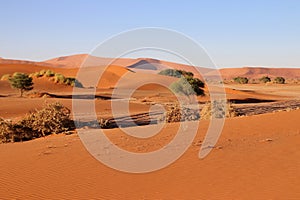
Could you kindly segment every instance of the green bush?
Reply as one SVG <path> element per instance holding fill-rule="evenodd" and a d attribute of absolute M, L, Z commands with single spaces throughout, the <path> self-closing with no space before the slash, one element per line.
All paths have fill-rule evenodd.
<path fill-rule="evenodd" d="M 195 75 L 191 72 L 190 72 L 182 70 L 177 70 L 182 76 L 187 77 L 192 77 Z"/>
<path fill-rule="evenodd" d="M 47 70 L 44 75 L 47 77 L 53 77 L 55 74 L 53 71 L 49 70 Z"/>
<path fill-rule="evenodd" d="M 204 84 L 200 79 L 196 78 L 188 77 L 186 78 L 182 77 L 177 81 L 171 84 L 170 87 L 173 92 L 187 96 L 195 95 L 199 96 L 200 95 L 204 95 L 204 90 L 202 89 L 204 86 Z"/>
<path fill-rule="evenodd" d="M 166 69 L 161 71 L 157 74 L 168 76 L 177 77 L 175 78 L 180 78 L 182 75 L 179 70 L 171 69 Z"/>
<path fill-rule="evenodd" d="M 75 78 L 74 78 L 69 77 L 65 79 L 64 84 L 69 85 L 73 87 L 77 87 L 81 88 L 84 86 Z"/>
<path fill-rule="evenodd" d="M 236 77 L 233 79 L 235 83 L 243 84 L 247 84 L 249 82 L 248 78 L 244 77 Z"/>
<path fill-rule="evenodd" d="M 166 69 L 161 71 L 157 74 L 163 75 L 179 78 L 183 77 L 181 76 L 188 77 L 192 77 L 195 75 L 191 72 L 189 72 L 182 70 L 170 69 Z"/>
<path fill-rule="evenodd" d="M 266 83 L 271 82 L 271 78 L 268 77 L 268 76 L 264 76 L 258 80 L 261 81 L 259 82 Z"/>
<path fill-rule="evenodd" d="M 274 83 L 279 84 L 284 84 L 285 83 L 285 79 L 282 77 L 277 77 L 274 79 Z"/>
<path fill-rule="evenodd" d="M 64 75 L 57 73 L 54 75 L 54 82 L 57 83 L 64 83 L 66 78 L 65 77 Z"/>

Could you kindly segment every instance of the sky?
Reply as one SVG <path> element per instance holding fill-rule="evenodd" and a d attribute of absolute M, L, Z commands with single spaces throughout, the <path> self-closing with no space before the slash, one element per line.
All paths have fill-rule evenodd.
<path fill-rule="evenodd" d="M 145 27 L 156 27 L 165 28 L 177 31 L 188 36 L 204 47 L 215 64 L 220 67 L 265 66 L 276 67 L 300 67 L 300 1 L 294 0 L 254 0 L 244 1 L 222 0 L 218 1 L 214 0 L 184 1 L 172 0 L 153 0 L 149 1 L 135 0 L 118 1 L 84 0 L 0 0 L 0 57 L 41 61 L 60 56 L 81 53 L 89 53 L 99 44 L 112 36 L 124 31 Z"/>

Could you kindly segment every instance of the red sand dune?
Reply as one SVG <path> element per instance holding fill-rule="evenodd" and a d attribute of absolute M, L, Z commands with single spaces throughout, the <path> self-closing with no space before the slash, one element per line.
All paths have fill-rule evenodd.
<path fill-rule="evenodd" d="M 77 55 L 64 56 L 44 61 L 46 63 L 48 63 L 54 65 L 58 67 L 73 68 L 79 68 L 83 64 L 88 67 L 93 66 L 101 66 L 110 64 L 113 65 L 124 66 L 128 65 L 133 62 L 134 62 L 134 59 L 126 58 L 120 58 L 116 59 L 99 57 L 94 56 L 87 54 L 75 54 Z"/>
<path fill-rule="evenodd" d="M 220 73 L 221 73 L 223 78 L 228 80 L 238 76 L 241 76 L 253 79 L 257 79 L 263 77 L 261 76 L 265 76 L 274 77 L 281 76 L 287 79 L 289 79 L 300 78 L 300 68 L 273 68 L 253 67 L 245 67 L 241 68 L 228 68 L 220 69 Z M 216 71 L 212 71 L 208 73 L 205 75 L 212 77 L 212 78 L 216 76 Z"/>
<path fill-rule="evenodd" d="M 129 68 L 134 69 L 161 70 L 168 68 L 180 69 L 193 72 L 195 75 L 200 76 L 198 70 L 202 70 L 201 73 L 205 73 L 211 71 L 211 69 L 205 68 L 200 68 L 197 70 L 196 68 L 188 65 L 175 63 L 171 62 L 154 59 L 148 58 L 140 58 L 136 59 L 126 58 L 118 58 L 118 59 L 98 57 L 86 54 L 77 54 L 79 55 L 74 55 L 55 58 L 47 60 L 43 62 L 61 67 L 72 68 L 76 68 L 80 67 L 83 62 L 85 66 L 101 66 L 110 64 Z"/>
<path fill-rule="evenodd" d="M 145 174 L 129 174 L 110 169 L 97 161 L 86 151 L 76 134 L 67 136 L 63 135 L 55 135 L 27 142 L 4 144 L 0 144 L 0 199 L 300 199 L 300 172 L 299 148 L 300 142 L 300 109 L 296 111 L 273 113 L 247 117 L 239 117 L 227 119 L 220 139 L 210 155 L 203 160 L 198 159 L 199 150 L 209 124 L 206 120 L 201 121 L 198 133 L 192 145 L 182 157 L 174 163 L 166 168 L 159 171 Z M 162 67 L 167 66 L 192 71 L 190 66 L 150 59 L 127 59 L 119 61 L 118 65 L 111 65 L 105 71 L 104 66 L 95 66 L 99 62 L 89 62 L 92 67 L 84 68 L 87 79 L 87 87 L 89 76 L 104 72 L 97 86 L 102 91 L 111 91 L 107 88 L 116 86 L 117 81 L 125 80 L 119 87 L 125 91 L 146 80 L 154 82 L 144 86 L 140 85 L 140 89 L 135 95 L 141 99 L 146 97 L 154 102 L 160 98 L 170 98 L 162 95 L 169 90 L 156 85 L 161 81 L 168 84 L 174 82 L 175 78 L 152 74 L 141 71 L 134 72 L 126 67 L 142 61 L 155 67 Z M 119 147 L 130 151 L 139 153 L 152 151 L 160 148 L 171 140 L 176 133 L 179 123 L 172 123 L 165 126 L 161 133 L 149 138 L 149 140 L 133 138 L 124 134 L 119 128 L 104 130 L 108 137 Z M 70 57 L 53 60 L 48 63 L 0 59 L 0 75 L 18 72 L 32 73 L 44 69 L 50 69 L 68 76 L 76 76 L 78 68 L 69 68 L 77 65 L 84 59 L 84 55 L 79 55 L 75 58 Z M 22 116 L 35 108 L 40 108 L 44 102 L 52 102 L 58 100 L 68 107 L 72 109 L 72 99 L 0 97 L 1 105 L 0 109 L 1 117 L 15 119 Z M 299 69 L 282 69 L 244 68 L 242 69 L 225 69 L 221 70 L 224 77 L 248 75 L 252 77 L 259 77 L 263 74 L 278 76 L 295 77 L 299 76 Z M 260 93 L 261 89 L 248 90 L 225 88 L 229 98 L 246 98 L 273 99 L 273 88 L 270 94 Z M 45 78 L 34 79 L 35 85 L 35 90 L 59 93 L 71 93 L 72 87 L 56 84 Z M 96 100 L 96 112 L 105 115 L 111 115 L 111 101 Z M 130 112 L 146 112 L 150 106 L 137 101 L 130 103 Z M 0 95 L 12 93 L 17 94 L 17 90 L 12 90 L 7 81 L 0 81 Z M 140 134 L 150 127 L 144 125 L 140 130 Z M 284 86 L 274 86 L 276 90 Z M 292 88 L 288 91 L 296 93 Z M 213 77 L 215 73 L 208 73 Z M 214 88 L 215 92 L 220 88 Z"/>
<path fill-rule="evenodd" d="M 148 58 L 140 58 L 136 59 L 130 58 L 118 58 L 118 59 L 98 57 L 86 54 L 78 54 L 74 55 L 66 56 L 55 58 L 42 62 L 22 61 L 18 60 L 0 59 L 0 66 L 8 66 L 27 65 L 26 69 L 22 69 L 24 72 L 29 71 L 32 69 L 47 68 L 51 68 L 55 67 L 59 72 L 65 68 L 78 68 L 84 63 L 84 67 L 99 66 L 105 66 L 109 64 L 116 66 L 127 67 L 131 69 L 136 70 L 142 69 L 148 71 L 159 71 L 163 69 L 171 68 L 194 72 L 195 76 L 200 77 L 202 73 L 209 78 L 215 78 L 218 72 L 215 70 L 203 67 L 195 67 L 183 64 L 176 63 L 154 59 Z M 225 68 L 219 70 L 222 75 L 224 79 L 231 79 L 237 76 L 244 76 L 250 78 L 260 78 L 263 76 L 268 76 L 272 77 L 281 76 L 285 77 L 287 79 L 293 79 L 300 78 L 300 68 L 275 68 L 253 67 L 245 67 L 243 68 Z M 68 73 L 67 70 L 64 72 Z M 201 74 L 199 72 L 200 69 Z"/>
<path fill-rule="evenodd" d="M 112 65 L 116 65 L 129 68 L 135 70 L 143 69 L 144 70 L 157 70 L 159 71 L 167 68 L 171 68 L 194 72 L 195 76 L 199 77 L 204 74 L 209 78 L 215 78 L 218 72 L 216 70 L 203 67 L 195 67 L 188 65 L 176 63 L 160 60 L 148 58 L 137 58 L 139 59 L 121 58 L 116 59 L 108 58 L 104 58 L 93 56 L 86 54 L 80 54 L 74 55 L 56 58 L 49 60 L 43 62 L 53 64 L 57 66 L 71 68 L 76 68 L 80 66 L 86 58 L 85 66 L 95 66 L 106 65 L 113 61 Z M 300 68 L 275 68 L 253 67 L 245 67 L 243 68 L 228 68 L 220 69 L 220 73 L 221 73 L 224 79 L 231 79 L 237 76 L 245 76 L 249 78 L 260 78 L 263 76 L 269 76 L 271 77 L 282 76 L 288 79 L 300 78 Z"/>
<path fill-rule="evenodd" d="M 94 159 L 84 148 L 77 135 L 64 136 L 60 135 L 37 139 L 32 141 L 14 144 L 6 144 L 0 145 L 0 156 L 2 161 L 0 165 L 0 191 L 2 199 L 246 199 L 299 199 L 300 181 L 300 162 L 299 158 L 300 154 L 299 147 L 300 143 L 299 122 L 300 111 L 293 111 L 247 117 L 229 119 L 226 123 L 222 134 L 215 149 L 204 160 L 199 160 L 198 156 L 199 148 L 199 143 L 203 138 L 208 125 L 208 121 L 202 121 L 193 144 L 181 158 L 167 168 L 155 172 L 144 174 L 129 174 L 110 169 Z M 133 140 L 128 136 L 124 136 L 119 129 L 106 130 L 107 135 L 120 147 L 138 152 L 150 151 L 170 140 L 176 132 L 177 124 L 170 124 L 162 131 L 166 134 L 160 134 L 152 138 L 140 148 L 140 140 Z"/>

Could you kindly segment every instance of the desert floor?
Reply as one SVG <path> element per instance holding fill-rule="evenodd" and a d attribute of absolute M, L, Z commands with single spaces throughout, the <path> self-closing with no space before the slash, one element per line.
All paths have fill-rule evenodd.
<path fill-rule="evenodd" d="M 197 134 L 188 150 L 174 163 L 163 169 L 153 172 L 141 174 L 134 174 L 122 172 L 112 169 L 99 162 L 86 150 L 77 134 L 67 135 L 54 135 L 25 142 L 17 143 L 0 144 L 0 199 L 300 199 L 300 125 L 300 116 L 299 103 L 300 86 L 292 84 L 275 85 L 250 84 L 246 86 L 230 84 L 225 86 L 227 98 L 231 100 L 236 108 L 245 115 L 227 119 L 220 138 L 210 154 L 202 160 L 197 157 L 209 124 L 209 120 L 200 120 Z M 10 89 L 6 82 L 0 81 L 1 90 L 0 97 L 0 109 L 1 117 L 15 121 L 34 109 L 41 108 L 45 103 L 59 101 L 72 110 L 71 88 L 63 86 L 52 85 L 44 80 L 38 80 L 37 88 L 41 88 L 42 92 L 32 94 L 25 98 L 18 98 L 16 91 Z M 116 145 L 123 149 L 138 153 L 152 152 L 161 148 L 173 139 L 178 129 L 179 123 L 166 124 L 159 134 L 147 139 L 138 139 L 127 135 L 119 128 L 105 130 L 106 136 Z M 153 105 L 173 102 L 173 96 L 168 90 L 150 84 L 141 88 L 133 94 L 129 102 L 130 114 L 137 116 L 148 112 Z M 112 117 L 111 98 L 112 89 L 107 88 L 97 90 L 95 104 L 96 115 L 100 118 L 107 118 Z M 142 134 L 148 129 L 156 125 L 139 126 L 138 134 Z M 198 97 L 198 101 L 202 107 L 209 97 Z M 121 120 L 127 117 L 125 113 L 119 112 Z M 197 122 L 189 122 L 188 126 L 196 126 Z M 120 88 L 120 94 L 126 93 L 126 89 Z M 81 94 L 87 93 L 82 89 Z"/>
<path fill-rule="evenodd" d="M 0 183 L 1 199 L 298 199 L 300 195 L 299 191 L 300 179 L 300 162 L 299 158 L 300 132 L 299 128 L 300 118 L 300 110 L 295 111 L 272 113 L 255 116 L 231 118 L 226 121 L 221 137 L 212 152 L 206 158 L 199 160 L 198 155 L 199 149 L 208 125 L 208 121 L 201 122 L 196 136 L 193 143 L 181 158 L 166 168 L 155 172 L 143 174 L 130 174 L 114 170 L 104 165 L 91 156 L 84 147 L 77 135 L 55 135 L 26 142 L 0 145 L 0 156 L 2 160 L 0 166 Z M 122 148 L 136 152 L 151 151 L 171 140 L 176 129 L 176 125 L 169 123 L 162 133 L 146 142 L 138 141 L 123 135 L 119 129 L 105 130 L 113 142 Z M 142 126 L 141 133 L 143 128 L 147 130 L 147 126 Z"/>

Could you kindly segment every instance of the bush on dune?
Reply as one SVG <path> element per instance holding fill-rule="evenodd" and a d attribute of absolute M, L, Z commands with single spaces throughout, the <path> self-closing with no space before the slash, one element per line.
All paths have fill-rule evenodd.
<path fill-rule="evenodd" d="M 243 84 L 247 84 L 249 81 L 247 77 L 236 77 L 232 80 L 236 83 Z"/>
<path fill-rule="evenodd" d="M 265 83 L 271 82 L 271 78 L 267 76 L 263 76 L 263 77 L 259 79 L 260 82 Z"/>
<path fill-rule="evenodd" d="M 277 84 L 284 84 L 285 83 L 285 79 L 282 77 L 277 77 L 274 79 L 274 83 Z"/>
<path fill-rule="evenodd" d="M 75 78 L 66 78 L 64 82 L 64 84 L 69 85 L 73 87 L 78 87 L 82 88 L 84 86 Z"/>
<path fill-rule="evenodd" d="M 59 73 L 56 73 L 54 76 L 54 82 L 57 83 L 64 83 L 65 81 L 65 76 Z"/>
<path fill-rule="evenodd" d="M 28 76 L 38 78 L 44 76 L 39 72 L 35 72 L 33 73 L 32 73 Z"/>
<path fill-rule="evenodd" d="M 44 75 L 47 77 L 53 77 L 55 74 L 53 71 L 49 70 L 47 70 Z"/>
<path fill-rule="evenodd" d="M 44 69 L 38 72 L 32 73 L 28 76 L 32 77 L 41 78 L 39 77 L 44 77 L 51 78 L 49 79 L 55 82 L 55 83 L 68 85 L 74 87 L 83 87 L 82 83 L 79 82 L 76 78 L 70 77 L 66 77 L 62 74 L 53 72 L 52 70 L 44 70 Z"/>
<path fill-rule="evenodd" d="M 54 82 L 57 83 L 68 85 L 74 87 L 78 87 L 82 88 L 83 87 L 82 83 L 81 83 L 75 78 L 69 77 L 65 77 L 64 75 L 57 73 L 54 76 Z"/>

